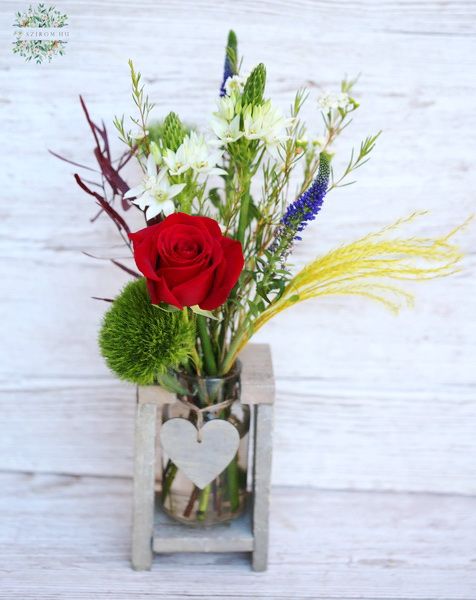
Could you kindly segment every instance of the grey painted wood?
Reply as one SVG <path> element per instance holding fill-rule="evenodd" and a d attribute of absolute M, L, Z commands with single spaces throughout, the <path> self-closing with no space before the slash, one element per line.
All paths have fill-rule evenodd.
<path fill-rule="evenodd" d="M 236 519 L 227 523 L 211 527 L 191 527 L 177 522 L 170 518 L 158 508 L 155 514 L 155 532 L 153 542 L 153 550 L 157 553 L 186 552 L 249 552 L 253 550 L 253 537 L 251 521 L 251 510 L 248 508 L 243 515 Z"/>
<path fill-rule="evenodd" d="M 474 600 L 476 585 L 474 534 L 476 523 L 475 497 L 438 494 L 327 491 L 304 488 L 273 487 L 271 509 L 271 537 L 268 572 L 255 574 L 249 567 L 248 555 L 243 553 L 216 553 L 160 554 L 150 572 L 136 573 L 129 568 L 131 483 L 129 478 L 86 477 L 32 474 L 4 473 L 0 475 L 0 565 L 0 597 L 4 600 L 187 600 L 242 600 L 246 599 L 293 600 Z"/>
<path fill-rule="evenodd" d="M 275 394 L 275 382 L 272 361 L 270 344 L 258 344 L 254 343 L 246 346 L 241 352 L 239 357 L 242 363 L 242 377 L 241 381 L 242 391 L 242 402 L 249 405 L 260 404 L 269 404 L 274 402 Z"/>
<path fill-rule="evenodd" d="M 255 406 L 254 454 L 253 483 L 254 494 L 253 499 L 253 528 L 254 544 L 252 560 L 252 566 L 255 571 L 262 571 L 266 570 L 268 562 L 269 530 L 269 507 L 271 488 L 271 467 L 273 447 L 273 407 L 270 403 Z"/>
<path fill-rule="evenodd" d="M 150 569 L 152 562 L 152 544 L 154 521 L 155 484 L 156 437 L 157 407 L 154 402 L 144 403 L 137 403 L 136 411 L 135 444 L 133 507 L 132 542 L 132 565 L 135 570 L 145 570 Z"/>
<path fill-rule="evenodd" d="M 163 451 L 188 478 L 199 488 L 203 489 L 221 473 L 228 465 L 236 454 L 240 443 L 240 436 L 238 430 L 231 423 L 219 419 L 215 419 L 204 424 L 198 431 L 194 424 L 183 418 L 172 418 L 162 424 L 160 432 L 160 440 Z"/>
<path fill-rule="evenodd" d="M 153 385 L 149 386 L 138 386 L 138 403 L 152 403 L 161 406 L 165 404 L 169 404 L 174 402 L 176 398 L 174 394 L 157 385 Z"/>

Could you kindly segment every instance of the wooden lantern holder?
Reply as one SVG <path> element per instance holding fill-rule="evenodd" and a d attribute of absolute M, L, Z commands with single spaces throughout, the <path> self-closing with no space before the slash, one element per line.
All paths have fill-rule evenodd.
<path fill-rule="evenodd" d="M 175 401 L 175 396 L 158 386 L 138 386 L 137 394 L 135 437 L 132 551 L 132 565 L 135 570 L 150 570 L 154 554 L 182 552 L 250 552 L 252 556 L 252 566 L 255 571 L 263 571 L 267 569 L 269 526 L 269 506 L 272 448 L 273 410 L 275 390 L 270 348 L 267 344 L 253 344 L 246 347 L 240 355 L 242 364 L 241 387 L 241 402 L 250 406 L 254 425 L 252 439 L 253 465 L 251 499 L 244 514 L 230 522 L 209 527 L 192 527 L 174 521 L 161 510 L 156 485 L 156 465 L 158 460 L 160 428 L 158 409 L 164 405 Z"/>

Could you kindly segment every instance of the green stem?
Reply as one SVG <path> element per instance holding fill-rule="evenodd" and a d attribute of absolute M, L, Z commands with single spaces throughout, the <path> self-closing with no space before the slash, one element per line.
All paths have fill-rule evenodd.
<path fill-rule="evenodd" d="M 226 336 L 228 332 L 228 328 L 230 319 L 230 309 L 226 306 L 223 319 L 220 325 L 221 325 L 218 337 L 219 359 L 219 364 L 220 374 L 224 374 L 221 368 L 226 351 Z M 234 295 L 232 290 L 230 298 Z"/>
<path fill-rule="evenodd" d="M 231 368 L 237 357 L 237 352 L 239 347 L 243 340 L 249 339 L 250 335 L 247 336 L 247 328 L 242 328 L 242 330 L 237 332 L 230 345 L 228 351 L 222 364 L 222 372 L 226 374 Z"/>
<path fill-rule="evenodd" d="M 250 177 L 250 173 L 245 172 L 246 167 L 238 170 L 239 178 L 241 179 L 240 202 L 239 222 L 238 223 L 237 238 L 242 245 L 243 249 L 244 249 L 245 234 L 248 223 L 248 216 L 250 200 L 250 186 L 251 182 Z"/>
<path fill-rule="evenodd" d="M 201 521 L 205 520 L 209 502 L 211 489 L 211 485 L 209 484 L 201 491 L 200 496 L 198 510 L 197 515 L 197 519 Z"/>
<path fill-rule="evenodd" d="M 197 315 L 197 322 L 198 330 L 201 342 L 205 365 L 208 375 L 212 375 L 212 376 L 217 374 L 217 366 L 206 322 L 205 317 L 201 315 Z"/>
<path fill-rule="evenodd" d="M 230 507 L 232 512 L 236 512 L 239 508 L 239 483 L 238 478 L 239 474 L 238 471 L 237 458 L 237 454 L 233 459 L 226 469 L 227 480 L 230 502 Z"/>
<path fill-rule="evenodd" d="M 197 351 L 195 345 L 191 353 L 191 355 L 192 361 L 195 367 L 195 369 L 198 375 L 201 375 L 201 371 L 202 367 L 200 358 Z M 190 310 L 186 307 L 185 307 L 182 312 L 185 323 L 189 323 L 189 315 L 188 310 Z"/>
<path fill-rule="evenodd" d="M 249 194 L 247 193 L 242 196 L 240 207 L 239 222 L 237 236 L 238 242 L 239 240 L 242 245 L 244 248 L 244 241 L 246 226 L 248 220 L 249 198 Z"/>
<path fill-rule="evenodd" d="M 177 471 L 177 466 L 173 462 L 169 460 L 165 470 L 163 483 L 162 490 L 162 502 L 165 502 L 166 499 L 176 475 Z"/>

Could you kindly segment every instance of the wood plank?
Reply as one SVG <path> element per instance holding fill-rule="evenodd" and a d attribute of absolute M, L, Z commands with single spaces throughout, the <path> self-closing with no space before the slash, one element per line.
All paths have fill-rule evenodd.
<path fill-rule="evenodd" d="M 214 527 L 192 527 L 181 524 L 167 516 L 164 512 L 158 509 L 155 514 L 155 521 L 153 545 L 153 549 L 155 553 L 198 552 L 251 552 L 253 548 L 253 536 L 251 526 L 251 513 L 249 509 L 236 520 Z M 157 559 L 160 565 L 161 557 Z"/>
<path fill-rule="evenodd" d="M 271 477 L 274 431 L 274 407 L 269 404 L 258 404 L 255 409 L 254 418 L 254 444 L 253 467 L 253 533 L 254 539 L 252 563 L 254 571 L 265 571 L 268 566 L 269 544 L 269 521 L 271 485 Z"/>
<path fill-rule="evenodd" d="M 252 572 L 246 555 L 206 554 L 162 555 L 155 561 L 151 573 L 135 573 L 129 566 L 129 531 L 132 482 L 127 479 L 113 479 L 27 475 L 1 475 L 0 557 L 2 566 L 1 595 L 10 600 L 88 600 L 92 598 L 121 600 L 159 598 L 170 600 L 191 597 L 204 600 L 249 598 L 282 600 L 371 598 L 375 600 L 473 600 L 476 581 L 474 546 L 475 498 L 438 495 L 332 492 L 273 488 L 269 571 L 259 574 Z"/>
<path fill-rule="evenodd" d="M 132 567 L 138 571 L 150 569 L 153 557 L 152 548 L 154 524 L 156 455 L 157 405 L 153 403 L 140 403 L 138 394 L 136 409 L 135 434 L 134 471 L 132 537 Z"/>
<path fill-rule="evenodd" d="M 176 398 L 175 395 L 166 390 L 162 387 L 155 385 L 151 385 L 147 386 L 137 386 L 137 400 L 139 404 L 154 404 L 160 407 L 164 404 L 169 404 L 174 402 Z"/>
<path fill-rule="evenodd" d="M 250 405 L 265 404 L 270 404 L 274 403 L 275 397 L 275 380 L 270 346 L 266 344 L 253 344 L 251 343 L 244 348 L 238 357 L 242 363 L 241 390 L 242 398 L 242 402 Z"/>
<path fill-rule="evenodd" d="M 473 388 L 450 386 L 446 388 L 410 390 L 377 385 L 371 391 L 352 382 L 311 379 L 280 379 L 276 403 L 273 469 L 273 484 L 338 489 L 368 489 L 476 493 L 474 473 L 476 408 Z M 43 388 L 5 391 L 0 396 L 0 469 L 120 476 L 132 476 L 133 433 L 135 388 L 106 379 L 102 380 L 61 380 L 40 382 Z"/>

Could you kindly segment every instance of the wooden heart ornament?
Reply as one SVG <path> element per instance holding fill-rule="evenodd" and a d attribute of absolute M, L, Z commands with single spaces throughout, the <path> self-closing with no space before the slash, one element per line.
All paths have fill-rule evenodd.
<path fill-rule="evenodd" d="M 240 438 L 238 430 L 229 422 L 221 419 L 214 419 L 204 424 L 200 431 L 201 442 L 197 438 L 197 428 L 189 421 L 182 418 L 173 418 L 162 424 L 160 436 L 162 449 L 175 464 L 198 488 L 203 489 L 225 469 L 234 457 L 238 449 Z"/>

